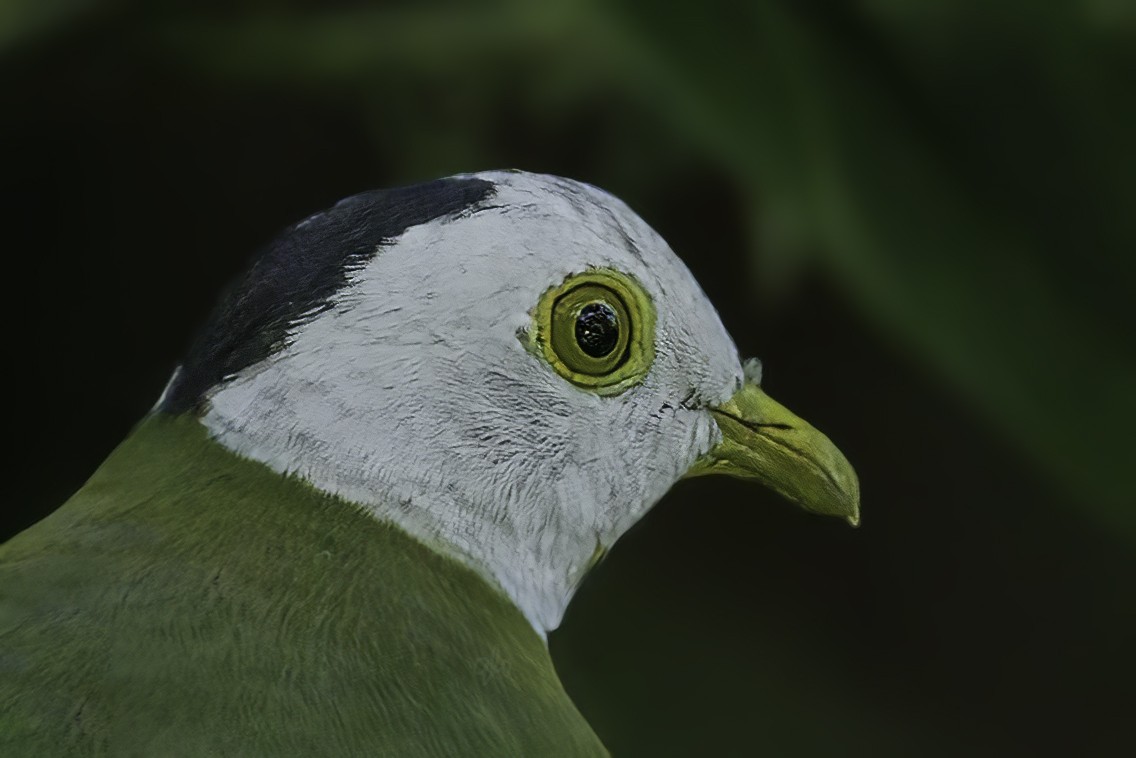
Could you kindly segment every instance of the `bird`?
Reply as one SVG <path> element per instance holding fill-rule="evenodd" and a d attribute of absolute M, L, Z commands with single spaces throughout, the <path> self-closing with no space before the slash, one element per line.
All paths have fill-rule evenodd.
<path fill-rule="evenodd" d="M 0 546 L 0 755 L 600 756 L 608 753 L 559 682 L 546 642 L 584 576 L 679 479 L 720 473 L 759 482 L 806 510 L 859 523 L 859 483 L 851 464 L 828 438 L 764 393 L 760 361 L 743 359 L 697 280 L 657 232 L 614 195 L 583 182 L 515 170 L 473 173 L 354 195 L 291 226 L 262 248 L 224 295 L 178 364 L 156 404 L 75 495 L 47 517 Z"/>

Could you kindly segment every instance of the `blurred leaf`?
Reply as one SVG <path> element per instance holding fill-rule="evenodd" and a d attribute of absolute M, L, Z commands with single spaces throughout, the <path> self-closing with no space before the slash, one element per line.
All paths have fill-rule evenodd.
<path fill-rule="evenodd" d="M 205 69 L 231 77 L 284 81 L 297 86 L 347 82 L 362 83 L 377 75 L 393 77 L 428 72 L 446 75 L 450 83 L 461 83 L 461 76 L 470 72 L 453 68 L 467 65 L 478 68 L 525 51 L 542 58 L 541 51 L 566 36 L 557 13 L 511 13 L 509 6 L 490 2 L 450 8 L 427 5 L 413 8 L 351 10 L 310 13 L 281 10 L 243 14 L 236 19 L 205 16 L 178 16 L 161 22 L 155 40 L 167 51 Z"/>
<path fill-rule="evenodd" d="M 778 228 L 792 255 L 813 250 L 872 315 L 971 397 L 1089 509 L 1136 537 L 1136 513 L 1125 463 L 1136 449 L 1129 436 L 1136 421 L 1136 360 L 1129 316 L 1136 231 L 1132 221 L 1136 168 L 1128 142 L 1136 127 L 1128 83 L 1098 57 L 1076 14 L 1044 13 L 1034 4 L 980 13 L 956 3 L 929 20 L 876 3 L 877 18 L 810 14 L 806 5 L 767 1 L 738 6 L 721 2 L 695 25 L 683 14 L 656 7 L 648 14 L 627 3 L 626 32 L 653 45 L 654 81 L 671 92 L 663 102 L 749 184 L 763 220 Z M 990 78 L 987 73 L 1008 71 L 1021 81 Z M 913 444 L 935 430 L 912 430 Z M 968 50 L 961 60 L 940 52 Z"/>
<path fill-rule="evenodd" d="M 73 20 L 96 5 L 96 0 L 1 0 L 0 5 L 0 54 L 8 52 L 16 46 L 32 41 L 45 33 Z"/>

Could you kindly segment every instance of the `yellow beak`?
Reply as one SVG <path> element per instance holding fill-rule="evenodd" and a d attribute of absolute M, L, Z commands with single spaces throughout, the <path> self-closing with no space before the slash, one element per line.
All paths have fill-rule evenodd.
<path fill-rule="evenodd" d="M 687 476 L 725 474 L 748 480 L 757 480 L 808 511 L 845 518 L 854 527 L 860 522 L 858 479 L 850 463 L 826 436 L 765 394 L 759 385 L 747 382 L 730 400 L 710 410 L 723 435 L 722 441 L 692 467 Z"/>

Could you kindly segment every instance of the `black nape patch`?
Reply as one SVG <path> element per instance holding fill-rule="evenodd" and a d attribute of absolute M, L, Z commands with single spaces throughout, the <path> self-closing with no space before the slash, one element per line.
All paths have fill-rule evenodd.
<path fill-rule="evenodd" d="M 195 340 L 158 409 L 172 414 L 198 410 L 207 391 L 236 375 L 241 370 L 263 360 L 285 346 L 290 329 L 331 308 L 335 294 L 348 285 L 349 273 L 365 265 L 376 255 L 380 245 L 390 242 L 410 227 L 460 213 L 490 196 L 496 187 L 489 181 L 469 178 L 450 178 L 396 189 L 365 192 L 340 201 L 335 206 L 295 224 L 260 251 L 248 272 L 232 285 Z"/>

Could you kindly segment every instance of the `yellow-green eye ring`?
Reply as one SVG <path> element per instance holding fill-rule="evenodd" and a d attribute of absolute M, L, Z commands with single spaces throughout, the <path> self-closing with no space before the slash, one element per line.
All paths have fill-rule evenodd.
<path fill-rule="evenodd" d="M 535 313 L 535 348 L 560 375 L 577 385 L 604 395 L 618 394 L 643 379 L 653 359 L 654 327 L 654 309 L 650 298 L 639 284 L 629 276 L 615 270 L 601 269 L 571 276 L 561 284 L 544 293 Z"/>
<path fill-rule="evenodd" d="M 621 365 L 627 357 L 629 333 L 634 327 L 626 306 L 616 292 L 601 285 L 585 283 L 562 294 L 554 304 L 549 338 L 555 355 L 573 372 L 594 377 L 601 377 L 610 373 Z"/>

